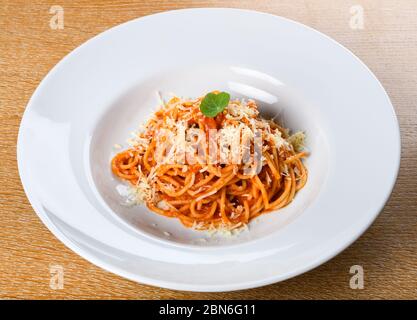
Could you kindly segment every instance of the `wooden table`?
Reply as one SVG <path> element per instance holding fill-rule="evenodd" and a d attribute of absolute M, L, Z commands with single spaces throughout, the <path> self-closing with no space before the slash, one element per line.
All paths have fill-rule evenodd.
<path fill-rule="evenodd" d="M 0 298 L 90 298 L 183 299 L 192 298 L 205 299 L 354 298 L 417 298 L 417 45 L 417 2 L 413 0 L 336 0 L 301 0 L 239 1 L 180 0 L 176 1 L 65 1 L 15 1 L 0 0 L 0 281 Z M 16 140 L 21 117 L 29 98 L 47 72 L 63 57 L 86 40 L 99 33 L 130 19 L 163 11 L 188 7 L 235 7 L 255 9 L 290 18 L 322 31 L 350 49 L 370 67 L 385 87 L 394 105 L 400 122 L 402 137 L 402 160 L 399 178 L 390 200 L 372 227 L 354 244 L 334 259 L 310 272 L 284 282 L 256 289 L 226 293 L 192 293 L 168 290 L 134 283 L 102 270 L 83 259 L 68 249 L 52 235 L 40 221 L 29 204 L 19 179 L 16 161 Z M 364 290 L 352 290 L 349 285 L 350 275 L 349 270 L 352 265 L 362 265 L 365 273 Z M 64 269 L 64 288 L 56 291 L 50 288 L 50 265 L 61 265 Z M 52 5 L 60 5 L 64 10 L 64 29 L 50 29 L 50 9 Z M 361 5 L 364 13 L 363 29 L 350 19 L 359 11 L 354 5 Z"/>

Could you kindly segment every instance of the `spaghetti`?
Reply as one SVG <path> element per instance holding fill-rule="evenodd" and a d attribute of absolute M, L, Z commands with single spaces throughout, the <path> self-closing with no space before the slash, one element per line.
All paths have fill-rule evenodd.
<path fill-rule="evenodd" d="M 256 103 L 252 100 L 246 101 L 232 100 L 224 111 L 213 118 L 208 118 L 202 114 L 199 107 L 202 99 L 186 100 L 174 97 L 153 114 L 150 120 L 146 123 L 142 132 L 136 134 L 130 142 L 130 148 L 115 155 L 111 162 L 112 171 L 117 177 L 130 183 L 138 202 L 144 202 L 150 210 L 164 216 L 178 218 L 184 226 L 202 230 L 212 228 L 226 228 L 230 230 L 244 225 L 260 215 L 286 206 L 292 201 L 296 193 L 307 183 L 307 171 L 302 160 L 307 154 L 299 149 L 304 136 L 300 133 L 290 136 L 287 130 L 281 127 L 273 121 L 268 121 L 260 117 Z M 233 129 L 239 129 L 238 134 L 231 139 L 254 140 L 254 130 L 258 130 L 262 139 L 259 149 L 261 153 L 259 159 L 250 165 L 246 162 L 220 161 L 221 155 L 215 155 L 213 161 L 208 161 L 210 143 L 202 144 L 202 155 L 195 157 L 194 161 L 183 157 L 177 162 L 179 153 L 190 149 L 189 144 L 199 140 L 186 137 L 181 149 L 176 139 L 183 134 L 184 129 L 202 133 L 205 138 L 209 136 L 210 130 L 220 130 L 220 137 L 233 137 L 228 133 Z M 171 130 L 175 136 L 163 136 L 159 141 L 160 132 L 164 129 Z M 246 149 L 254 154 L 256 148 L 253 144 Z M 231 146 L 221 147 L 220 151 L 231 151 Z M 242 158 L 242 149 L 237 154 Z M 258 169 L 253 170 L 256 164 Z"/>

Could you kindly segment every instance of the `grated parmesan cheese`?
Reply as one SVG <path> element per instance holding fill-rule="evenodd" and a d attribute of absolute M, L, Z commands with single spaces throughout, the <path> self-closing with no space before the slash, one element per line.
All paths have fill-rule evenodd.
<path fill-rule="evenodd" d="M 164 200 L 162 200 L 158 202 L 157 205 L 158 208 L 163 210 L 167 210 L 171 209 L 171 206 Z"/>
<path fill-rule="evenodd" d="M 281 131 L 277 130 L 276 131 L 273 135 L 272 133 L 272 138 L 275 144 L 275 145 L 278 149 L 282 147 L 287 148 L 289 148 L 289 144 L 288 143 L 282 136 L 282 135 Z"/>
<path fill-rule="evenodd" d="M 293 147 L 296 152 L 298 152 L 304 149 L 305 141 L 305 136 L 304 132 L 300 131 L 299 131 L 290 136 L 287 140 Z"/>

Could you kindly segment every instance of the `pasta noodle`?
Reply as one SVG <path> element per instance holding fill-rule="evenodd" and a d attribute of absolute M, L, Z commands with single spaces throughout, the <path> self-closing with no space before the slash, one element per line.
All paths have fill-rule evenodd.
<path fill-rule="evenodd" d="M 262 119 L 259 115 L 256 103 L 251 100 L 246 101 L 232 100 L 224 111 L 213 118 L 209 118 L 203 115 L 199 108 L 202 98 L 185 100 L 175 97 L 158 109 L 144 127 L 144 131 L 137 134 L 131 142 L 131 147 L 115 155 L 111 162 L 112 172 L 119 178 L 129 182 L 138 195 L 138 201 L 142 200 L 150 210 L 162 215 L 179 219 L 185 226 L 197 229 L 222 228 L 232 229 L 246 224 L 259 215 L 284 207 L 292 201 L 296 193 L 307 183 L 307 172 L 302 159 L 308 155 L 305 151 L 299 152 L 299 146 L 291 145 L 288 132 L 274 122 Z M 221 135 L 226 136 L 230 128 L 239 129 L 239 139 L 253 140 L 253 130 L 259 130 L 262 141 L 260 147 L 261 153 L 259 159 L 252 164 L 252 170 L 255 165 L 259 166 L 257 171 L 248 171 L 248 161 L 220 163 L 218 154 L 213 161 L 208 161 L 209 144 L 200 144 L 203 156 L 194 157 L 195 162 L 183 156 L 179 162 L 172 154 L 181 154 L 181 145 L 176 140 L 181 134 L 182 129 L 198 131 L 203 137 L 207 138 L 212 129 L 219 130 Z M 162 129 L 172 130 L 177 136 L 156 138 Z M 255 159 L 255 147 L 251 145 L 245 149 L 252 153 Z M 188 144 L 196 140 L 185 138 L 185 148 L 189 151 Z M 238 155 L 242 156 L 242 148 Z M 230 152 L 232 147 L 226 149 Z"/>

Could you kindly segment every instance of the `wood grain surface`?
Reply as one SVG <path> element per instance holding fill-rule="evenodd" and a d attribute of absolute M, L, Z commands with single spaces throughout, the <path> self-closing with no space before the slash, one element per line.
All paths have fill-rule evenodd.
<path fill-rule="evenodd" d="M 63 0 L 45 1 L 12 1 L 0 0 L 0 238 L 0 298 L 57 299 L 98 299 L 102 298 L 127 299 L 296 299 L 325 299 L 329 298 L 350 299 L 417 298 L 417 62 L 417 0 L 367 0 L 345 1 L 341 0 L 221 1 L 198 0 L 144 1 L 67 1 Z M 280 15 L 306 24 L 332 37 L 355 53 L 372 69 L 386 89 L 394 105 L 400 122 L 402 138 L 402 159 L 399 177 L 392 196 L 381 214 L 367 232 L 351 246 L 332 260 L 310 272 L 284 282 L 255 289 L 225 293 L 194 293 L 168 290 L 135 283 L 102 270 L 70 251 L 48 231 L 35 214 L 26 197 L 20 182 L 16 161 L 16 143 L 20 120 L 30 97 L 42 79 L 57 62 L 80 44 L 99 33 L 128 20 L 163 11 L 188 7 L 231 7 L 248 8 Z M 349 287 L 350 274 L 349 270 L 352 265 L 362 265 L 365 273 L 364 290 L 354 290 Z M 50 265 L 61 265 L 64 269 L 64 289 L 55 291 L 50 288 Z M 53 4 L 64 8 L 64 30 L 52 30 L 48 24 L 52 16 L 48 11 Z M 364 29 L 353 29 L 349 26 L 351 5 L 361 5 L 364 10 Z"/>

